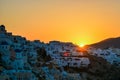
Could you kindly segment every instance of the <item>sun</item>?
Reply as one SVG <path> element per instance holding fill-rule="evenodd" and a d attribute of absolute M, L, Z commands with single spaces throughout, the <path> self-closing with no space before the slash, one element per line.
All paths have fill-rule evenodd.
<path fill-rule="evenodd" d="M 84 44 L 80 44 L 80 47 L 84 47 L 86 45 Z"/>

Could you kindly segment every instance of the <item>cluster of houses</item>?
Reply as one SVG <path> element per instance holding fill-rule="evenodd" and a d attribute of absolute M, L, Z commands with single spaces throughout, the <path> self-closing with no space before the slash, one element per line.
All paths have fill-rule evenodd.
<path fill-rule="evenodd" d="M 80 48 L 80 47 L 69 42 L 67 43 L 56 41 L 51 41 L 48 45 L 46 49 L 47 53 L 50 55 L 51 55 L 52 58 L 54 62 L 55 63 L 60 66 L 64 66 L 75 67 L 79 67 L 77 68 L 82 67 L 87 67 L 90 63 L 89 59 L 88 58 L 84 56 L 84 54 Z"/>
<path fill-rule="evenodd" d="M 66 43 L 58 41 L 49 41 L 51 42 L 44 44 L 46 43 L 41 42 L 38 40 L 30 41 L 25 39 L 27 38 L 19 36 L 18 35 L 14 35 L 10 32 L 7 32 L 4 25 L 1 25 L 0 28 L 0 49 L 1 61 L 0 70 L 2 73 L 0 75 L 0 80 L 5 80 L 6 78 L 10 78 L 16 80 L 37 80 L 37 79 L 34 73 L 32 73 L 32 70 L 35 68 L 31 65 L 35 65 L 37 61 L 37 48 L 39 48 L 44 47 L 47 53 L 47 55 L 50 55 L 51 59 L 50 64 L 51 62 L 55 64 L 56 64 L 61 67 L 61 66 L 64 67 L 64 66 L 75 67 L 88 66 L 90 62 L 88 58 L 86 57 L 80 57 L 78 56 L 83 56 L 83 54 L 80 50 L 78 46 L 68 42 L 69 43 Z M 49 62 L 46 63 L 49 64 Z"/>
<path fill-rule="evenodd" d="M 38 80 L 38 79 L 34 73 L 36 67 L 32 66 L 35 65 L 36 65 L 37 59 L 37 49 L 40 48 L 44 48 L 48 56 L 49 54 L 51 58 L 51 61 L 45 63 L 47 64 L 51 64 L 51 62 L 54 64 L 58 65 L 60 67 L 66 67 L 64 66 L 73 67 L 78 67 L 76 68 L 83 67 L 87 67 L 90 63 L 90 61 L 88 57 L 86 56 L 85 55 L 83 51 L 79 46 L 75 45 L 74 44 L 69 42 L 51 41 L 50 42 L 45 44 L 46 43 L 41 42 L 38 40 L 30 41 L 25 39 L 27 38 L 19 36 L 18 35 L 14 35 L 10 32 L 7 32 L 4 25 L 1 25 L 0 28 L 0 80 L 11 80 L 9 79 L 16 80 Z M 102 57 L 112 64 L 115 63 L 120 65 L 120 49 L 116 49 L 110 48 L 106 50 L 97 49 L 91 48 L 87 49 L 87 51 L 89 54 L 99 56 L 97 57 Z"/>
<path fill-rule="evenodd" d="M 99 47 L 98 49 L 94 48 L 91 48 L 87 49 L 87 52 L 91 55 L 95 55 L 95 56 L 104 58 L 106 61 L 117 66 L 120 66 L 120 49 L 116 48 L 100 49 Z"/>
<path fill-rule="evenodd" d="M 5 27 L 6 26 L 2 25 L 0 27 L 0 46 L 1 64 L 3 65 L 0 65 L 1 66 L 0 69 L 1 73 L 0 76 L 0 80 L 14 79 L 15 80 L 36 80 L 36 78 L 34 74 L 33 75 L 31 68 L 29 63 L 28 65 L 28 61 L 29 57 L 33 56 L 34 57 L 38 56 L 37 55 L 35 50 L 31 48 L 33 48 L 33 46 L 31 46 L 29 41 L 26 40 L 26 38 L 20 36 L 16 36 L 12 35 L 12 33 L 11 32 L 7 32 L 5 29 Z"/>

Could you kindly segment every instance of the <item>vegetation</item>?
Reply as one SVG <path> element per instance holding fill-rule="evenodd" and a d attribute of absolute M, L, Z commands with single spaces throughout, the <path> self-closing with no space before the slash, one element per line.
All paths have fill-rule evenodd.
<path fill-rule="evenodd" d="M 45 49 L 46 48 L 39 48 L 37 51 L 37 60 L 40 61 L 45 61 L 46 62 L 51 60 L 51 59 L 50 55 L 47 55 L 47 53 Z"/>

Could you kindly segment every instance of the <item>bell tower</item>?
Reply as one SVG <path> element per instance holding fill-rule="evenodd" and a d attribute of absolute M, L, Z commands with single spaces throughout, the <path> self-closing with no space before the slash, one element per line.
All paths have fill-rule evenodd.
<path fill-rule="evenodd" d="M 5 26 L 4 25 L 0 25 L 0 33 L 6 33 Z"/>

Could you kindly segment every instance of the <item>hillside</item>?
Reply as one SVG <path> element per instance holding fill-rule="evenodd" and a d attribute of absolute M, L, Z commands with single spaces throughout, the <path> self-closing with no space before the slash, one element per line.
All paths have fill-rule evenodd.
<path fill-rule="evenodd" d="M 106 39 L 97 43 L 91 44 L 87 46 L 89 46 L 97 48 L 101 48 L 102 49 L 111 47 L 116 48 L 120 48 L 120 37 L 116 37 L 118 38 L 112 38 Z"/>

